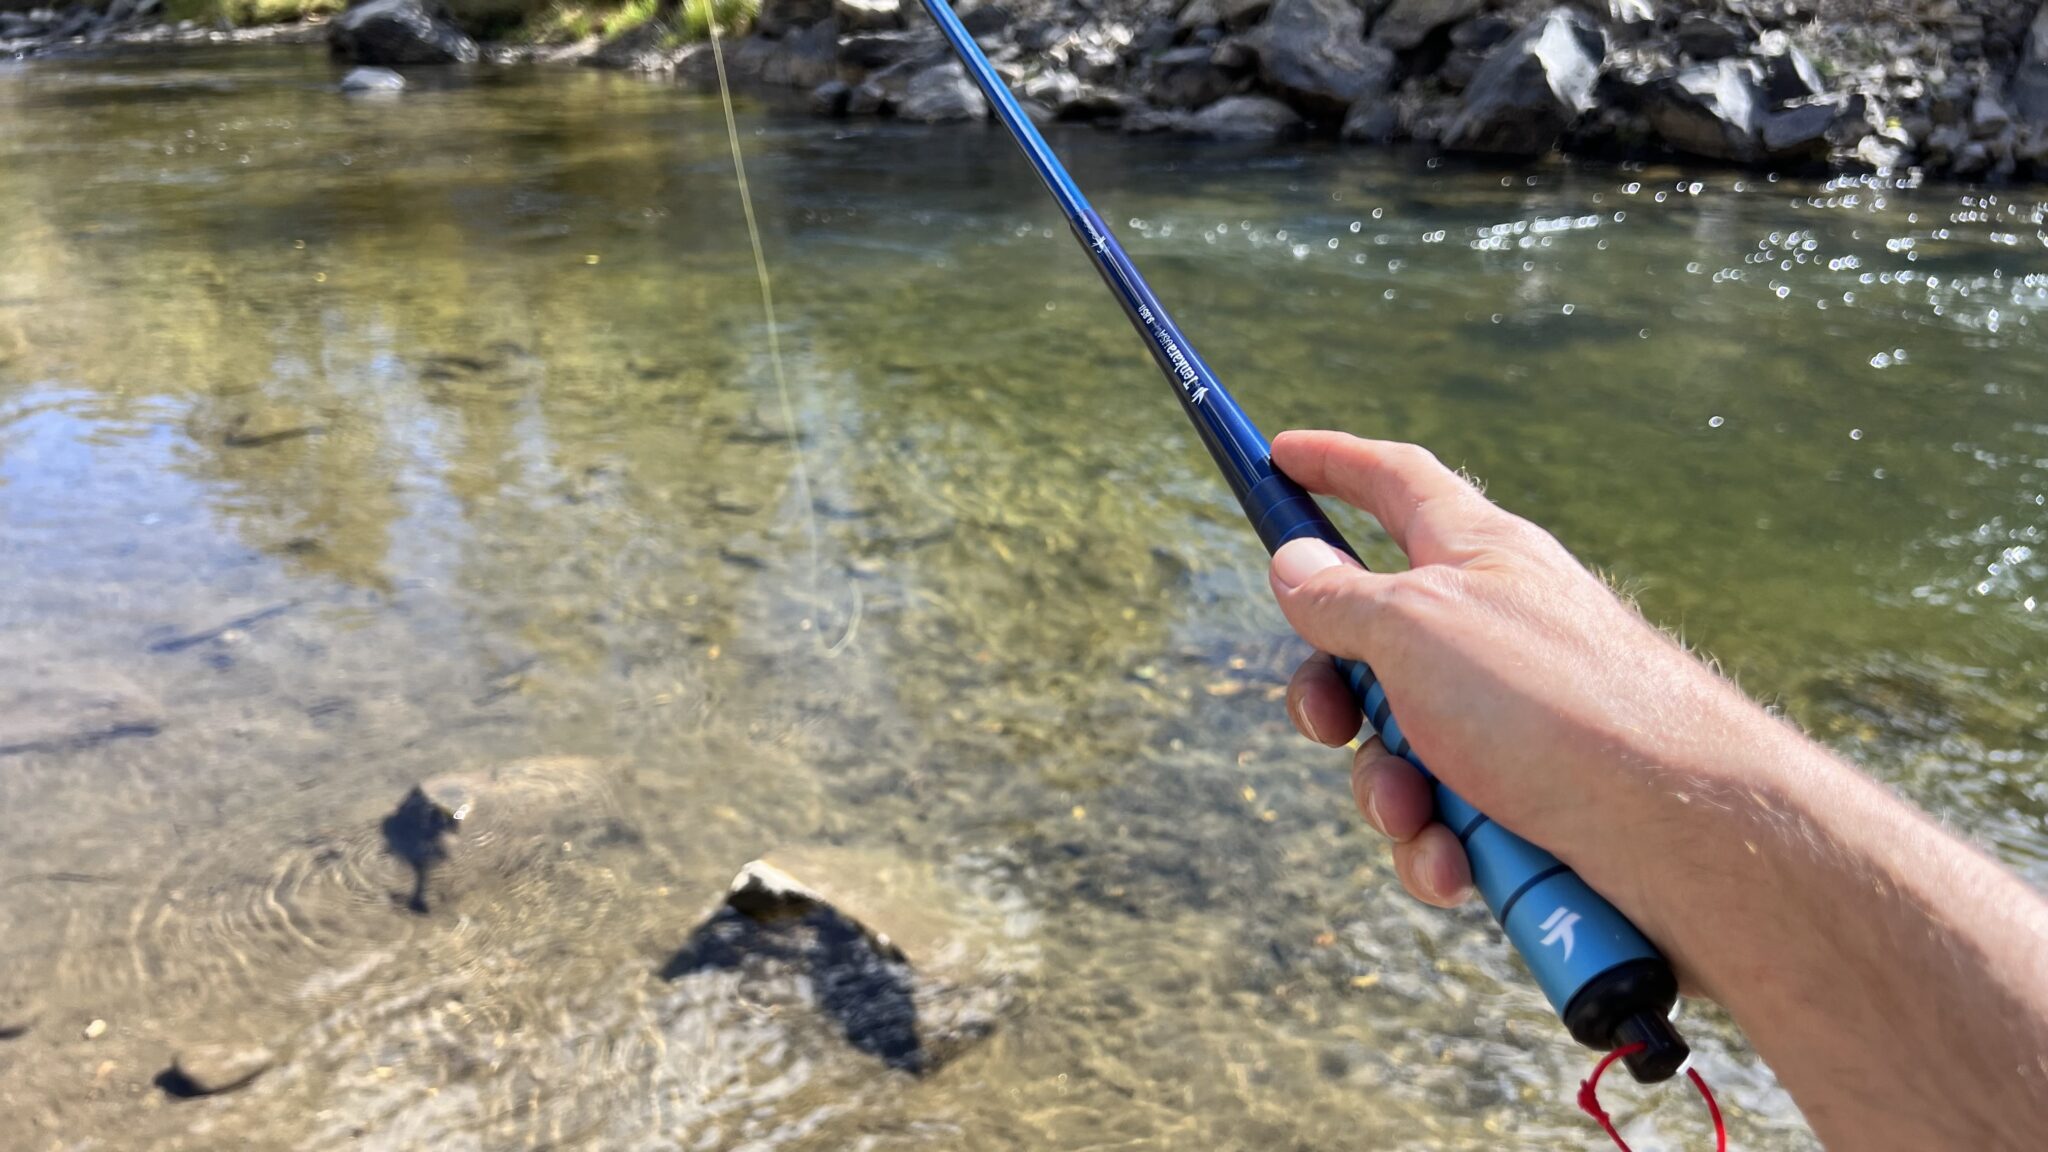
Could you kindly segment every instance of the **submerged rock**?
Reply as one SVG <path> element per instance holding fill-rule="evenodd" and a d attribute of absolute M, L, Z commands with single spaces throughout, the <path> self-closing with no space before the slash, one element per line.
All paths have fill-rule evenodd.
<path fill-rule="evenodd" d="M 631 840 L 635 837 L 616 811 L 607 772 L 596 761 L 565 757 L 522 760 L 489 769 L 440 775 L 416 784 L 377 825 L 384 857 L 403 866 L 407 883 L 391 896 L 402 906 L 421 916 L 439 912 L 475 890 L 516 878 L 556 856 L 573 841 Z"/>
<path fill-rule="evenodd" d="M 375 67 L 358 67 L 349 71 L 338 84 L 343 93 L 396 93 L 404 90 L 406 82 L 403 76 L 387 68 Z"/>
<path fill-rule="evenodd" d="M 1585 15 L 1573 9 L 1559 7 L 1544 14 L 1493 52 L 1476 72 L 1442 141 L 1452 149 L 1538 156 L 1550 150 L 1570 123 L 1591 109 L 1606 46 L 1603 34 Z"/>
<path fill-rule="evenodd" d="M 197 1097 L 221 1094 L 245 1087 L 276 1065 L 276 1055 L 268 1049 L 257 1045 L 231 1044 L 204 1044 L 181 1049 L 176 1053 L 172 1065 L 157 1077 L 156 1083 L 172 1096 Z"/>
<path fill-rule="evenodd" d="M 426 65 L 476 62 L 479 54 L 477 44 L 451 23 L 445 10 L 438 5 L 431 7 L 419 0 L 370 0 L 344 11 L 330 26 L 329 43 L 334 54 L 358 63 L 382 65 Z"/>
<path fill-rule="evenodd" d="M 690 980 L 709 973 L 738 971 L 751 987 L 750 1000 L 804 1000 L 853 1047 L 901 1071 L 926 1074 L 990 1032 L 1019 995 L 1018 984 L 1030 971 L 1036 955 L 1009 936 L 1015 916 L 941 883 L 931 868 L 881 853 L 829 848 L 780 851 L 742 867 L 722 901 L 661 969 L 666 981 Z"/>
<path fill-rule="evenodd" d="M 0 674 L 0 756 L 30 752 L 53 752 L 74 750 L 121 738 L 152 736 L 161 730 L 166 720 L 160 705 L 111 665 L 54 660 L 20 660 Z"/>
<path fill-rule="evenodd" d="M 0 1040 L 14 1039 L 29 1033 L 41 1019 L 42 1003 L 39 996 L 28 988 L 16 986 L 0 986 Z"/>

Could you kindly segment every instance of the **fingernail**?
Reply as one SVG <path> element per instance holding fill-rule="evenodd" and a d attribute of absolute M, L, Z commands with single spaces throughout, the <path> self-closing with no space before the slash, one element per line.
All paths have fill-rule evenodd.
<path fill-rule="evenodd" d="M 1328 544 L 1318 539 L 1304 537 L 1288 542 L 1275 555 L 1273 569 L 1275 576 L 1284 587 L 1291 591 L 1319 572 L 1344 563 L 1341 554 Z"/>
<path fill-rule="evenodd" d="M 1368 785 L 1365 816 L 1369 824 L 1377 831 L 1383 835 L 1387 834 L 1384 822 L 1377 811 L 1377 795 L 1375 790 Z"/>
<path fill-rule="evenodd" d="M 1424 850 L 1426 856 L 1425 865 L 1420 870 L 1426 878 L 1426 882 L 1436 900 L 1445 904 L 1461 903 L 1470 893 L 1471 885 L 1462 881 L 1448 886 L 1444 881 L 1445 873 L 1455 868 L 1443 855 L 1444 848 L 1439 844 L 1433 843 Z"/>
<path fill-rule="evenodd" d="M 1321 744 L 1320 736 L 1308 713 L 1306 706 L 1294 700 L 1290 699 L 1288 706 L 1290 712 L 1298 725 L 1312 741 Z"/>

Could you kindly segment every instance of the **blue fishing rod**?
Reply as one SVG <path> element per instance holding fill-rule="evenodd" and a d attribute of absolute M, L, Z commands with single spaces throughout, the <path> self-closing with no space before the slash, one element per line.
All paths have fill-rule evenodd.
<path fill-rule="evenodd" d="M 1690 1051 L 1668 1018 L 1678 990 L 1670 964 L 1625 917 L 1554 856 L 1494 822 L 1432 777 L 1437 817 L 1456 833 L 1469 858 L 1475 886 L 1575 1039 L 1602 1052 L 1631 1047 L 1623 1061 L 1639 1082 L 1655 1082 L 1674 1076 Z M 1298 537 L 1316 537 L 1356 559 L 1356 553 L 1310 496 L 1273 466 L 1267 442 L 1180 331 L 946 1 L 922 2 L 1059 206 L 1103 278 L 1171 381 L 1186 412 L 1269 552 Z M 1384 690 L 1365 663 L 1341 660 L 1336 665 L 1386 748 L 1428 774 L 1390 710 Z"/>

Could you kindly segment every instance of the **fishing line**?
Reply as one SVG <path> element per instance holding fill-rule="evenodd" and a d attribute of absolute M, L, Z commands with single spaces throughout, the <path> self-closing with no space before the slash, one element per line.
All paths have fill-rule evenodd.
<path fill-rule="evenodd" d="M 740 134 L 722 50 L 722 40 L 713 0 L 700 0 L 706 21 L 730 151 L 757 278 L 767 336 L 770 364 L 793 464 L 794 478 L 804 515 L 809 551 L 810 595 L 814 607 L 822 607 L 820 537 L 808 467 L 783 362 L 771 276 L 762 241 L 743 158 Z M 803 620 L 804 629 L 813 631 L 827 657 L 836 657 L 852 643 L 862 617 L 862 602 L 858 584 L 850 584 L 853 601 L 849 621 L 839 640 L 824 646 L 821 629 L 812 630 L 813 620 Z"/>

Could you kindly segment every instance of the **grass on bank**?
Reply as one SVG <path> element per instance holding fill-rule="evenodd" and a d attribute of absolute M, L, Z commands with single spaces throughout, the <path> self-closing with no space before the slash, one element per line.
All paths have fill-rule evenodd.
<path fill-rule="evenodd" d="M 673 43 L 704 41 L 709 35 L 709 22 L 714 16 L 722 33 L 735 36 L 750 28 L 760 10 L 760 0 L 682 0 L 680 6 L 672 0 L 627 0 L 617 4 L 594 0 L 553 0 L 518 24 L 518 38 L 535 43 L 574 41 L 594 35 L 610 41 L 657 19 L 672 29 Z"/>
<path fill-rule="evenodd" d="M 311 17 L 332 15 L 341 11 L 346 5 L 345 0 L 165 0 L 164 17 L 172 22 L 190 20 L 203 25 L 225 24 L 236 27 L 252 27 L 284 23 Z"/>
<path fill-rule="evenodd" d="M 721 31 L 734 36 L 750 28 L 759 11 L 761 0 L 443 0 L 457 23 L 473 36 L 534 44 L 572 42 L 595 36 L 609 41 L 659 19 L 671 26 L 675 43 L 693 42 L 709 38 L 709 21 L 715 16 Z M 166 18 L 245 28 L 335 15 L 347 7 L 347 0 L 166 0 Z"/>

